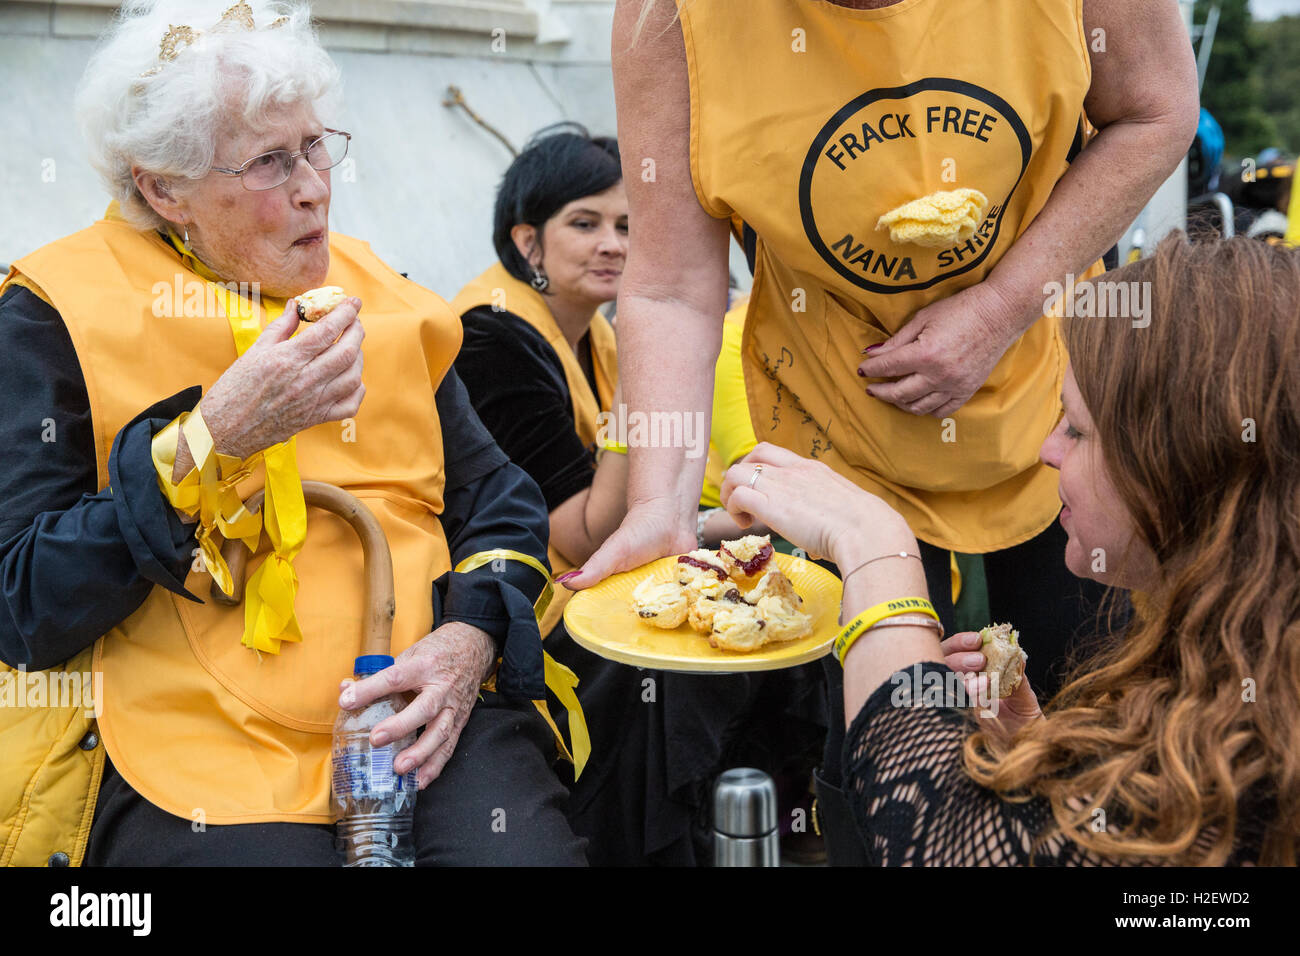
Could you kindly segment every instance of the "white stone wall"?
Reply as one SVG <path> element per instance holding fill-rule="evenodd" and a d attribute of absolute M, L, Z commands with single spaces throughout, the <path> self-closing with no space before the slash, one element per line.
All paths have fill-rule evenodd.
<path fill-rule="evenodd" d="M 512 157 L 505 147 L 460 110 L 442 106 L 449 85 L 459 86 L 471 108 L 519 147 L 535 129 L 560 120 L 579 120 L 595 133 L 613 135 L 617 130 L 608 53 L 613 0 L 315 0 L 312 7 L 322 23 L 322 38 L 342 70 L 346 111 L 334 124 L 353 133 L 351 171 L 334 175 L 331 228 L 366 239 L 388 263 L 448 298 L 492 261 L 491 213 L 497 186 Z M 5 134 L 0 153 L 0 263 L 6 263 L 47 242 L 85 226 L 101 216 L 108 198 L 87 162 L 71 109 L 74 89 L 98 35 L 110 18 L 114 3 L 0 2 L 0 85 L 6 101 Z"/>

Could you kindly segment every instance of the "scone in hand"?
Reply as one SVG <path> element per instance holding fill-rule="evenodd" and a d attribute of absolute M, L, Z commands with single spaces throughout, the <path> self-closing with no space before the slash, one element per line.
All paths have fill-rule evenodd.
<path fill-rule="evenodd" d="M 982 644 L 980 649 L 986 659 L 986 667 L 983 672 L 988 676 L 990 689 L 1001 699 L 1008 697 L 1017 689 L 1023 677 L 1027 655 L 1018 643 L 1019 633 L 1007 623 L 983 628 L 980 633 Z"/>
<path fill-rule="evenodd" d="M 311 290 L 296 297 L 299 319 L 305 322 L 313 322 L 319 320 L 343 302 L 347 297 L 342 288 L 335 286 L 327 286 Z"/>

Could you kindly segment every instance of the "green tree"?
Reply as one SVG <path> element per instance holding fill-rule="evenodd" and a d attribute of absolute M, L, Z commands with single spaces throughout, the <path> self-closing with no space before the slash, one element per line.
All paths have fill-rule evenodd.
<path fill-rule="evenodd" d="M 1276 127 L 1277 135 L 1275 145 L 1293 155 L 1300 153 L 1300 16 L 1287 16 L 1271 22 L 1253 24 L 1252 32 L 1260 53 L 1258 62 L 1262 94 L 1261 105 Z"/>
<path fill-rule="evenodd" d="M 1201 96 L 1202 105 L 1210 111 L 1223 128 L 1228 154 L 1253 155 L 1276 141 L 1276 129 L 1273 121 L 1264 109 L 1260 65 L 1261 48 L 1257 31 L 1253 31 L 1248 0 L 1197 0 L 1195 7 L 1195 23 L 1205 24 L 1211 6 L 1220 6 L 1220 16 Z"/>

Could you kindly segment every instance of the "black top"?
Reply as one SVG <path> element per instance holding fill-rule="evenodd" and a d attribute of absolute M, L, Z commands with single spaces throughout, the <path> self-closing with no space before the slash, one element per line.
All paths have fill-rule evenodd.
<path fill-rule="evenodd" d="M 10 286 L 0 300 L 0 356 L 4 356 L 4 373 L 0 381 L 0 445 L 5 451 L 0 476 L 0 662 L 33 670 L 51 668 L 80 652 L 139 608 L 156 585 L 198 601 L 183 585 L 196 548 L 195 525 L 183 523 L 160 490 L 151 454 L 152 436 L 200 400 L 201 387 L 194 385 L 144 410 L 115 436 L 108 463 L 109 487 L 98 489 L 94 442 L 88 396 L 73 343 L 58 312 L 25 287 Z M 450 370 L 435 394 L 446 454 L 443 523 L 453 565 L 471 554 L 496 547 L 517 550 L 545 562 L 550 516 L 535 483 L 507 458 L 478 419 L 454 370 Z M 447 574 L 431 584 L 435 626 L 454 620 L 476 625 L 492 635 L 503 658 L 497 689 L 507 696 L 538 700 L 544 696 L 541 644 L 531 606 L 542 587 L 541 575 L 520 562 L 507 562 L 504 572 L 494 572 L 490 565 L 468 574 Z"/>
<path fill-rule="evenodd" d="M 1022 803 L 1009 802 L 973 781 L 964 770 L 962 744 L 975 728 L 970 715 L 957 707 L 948 690 L 954 673 L 940 663 L 930 662 L 895 674 L 868 698 L 846 735 L 844 747 L 845 788 L 872 865 L 1017 865 L 1102 866 L 1115 864 L 1059 835 L 1041 846 L 1030 861 L 1032 839 L 1054 822 L 1048 800 L 1039 796 Z M 1244 799 L 1240 805 L 1235 848 L 1229 864 L 1256 862 L 1267 822 L 1275 816 L 1267 801 Z M 936 706 L 930 684 L 945 688 L 942 706 Z M 1204 850 L 1211 844 L 1209 831 L 1197 843 Z M 922 687 L 913 687 L 920 672 Z"/>
<path fill-rule="evenodd" d="M 464 341 L 454 366 L 465 384 L 474 410 L 508 457 L 527 472 L 541 489 L 549 512 L 591 485 L 595 474 L 594 447 L 585 447 L 576 433 L 571 397 L 562 363 L 552 346 L 527 322 L 513 313 L 484 306 L 467 311 L 463 317 Z M 589 363 L 583 363 L 594 394 L 596 389 Z M 589 349 L 590 335 L 583 338 L 583 346 Z"/>

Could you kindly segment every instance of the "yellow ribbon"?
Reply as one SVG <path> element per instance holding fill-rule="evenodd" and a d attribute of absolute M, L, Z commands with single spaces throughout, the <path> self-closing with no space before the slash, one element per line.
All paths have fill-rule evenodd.
<path fill-rule="evenodd" d="M 251 551 L 255 551 L 262 526 L 274 548 L 248 582 L 245 598 L 245 628 L 241 643 L 257 651 L 279 653 L 281 640 L 302 641 L 302 634 L 293 608 L 299 581 L 292 563 L 306 541 L 306 508 L 296 461 L 296 439 L 275 445 L 243 462 L 214 452 L 211 436 L 198 409 L 180 417 L 155 436 L 152 451 L 160 483 L 171 504 L 192 516 L 197 505 L 201 523 L 196 533 L 207 567 L 225 594 L 233 593 L 233 582 L 227 566 L 211 536 L 214 525 L 228 538 L 239 537 Z M 167 238 L 192 270 L 212 286 L 230 325 L 237 354 L 242 356 L 261 334 L 263 310 L 283 311 L 284 302 L 265 298 L 258 304 L 229 289 L 170 232 Z M 247 513 L 235 490 L 235 484 L 247 477 L 259 457 L 266 469 L 264 505 L 260 514 Z M 196 467 L 177 484 L 171 482 L 179 431 L 183 430 Z M 235 469 L 235 474 L 225 475 L 227 466 Z"/>
<path fill-rule="evenodd" d="M 584 713 L 574 689 L 580 681 L 570 668 L 556 661 L 543 649 L 545 684 L 568 711 L 572 750 L 568 747 L 544 700 L 533 700 L 534 705 L 555 734 L 561 754 L 575 765 L 575 779 L 579 778 L 589 758 L 591 750 L 590 736 Z M 554 584 L 546 567 L 534 557 L 511 549 L 493 549 L 474 554 L 459 562 L 453 570 L 457 573 L 467 573 L 497 560 L 519 561 L 539 572 L 544 577 L 544 587 L 533 607 L 539 626 L 554 595 Z"/>
<path fill-rule="evenodd" d="M 245 604 L 245 630 L 242 643 L 257 650 L 279 653 L 279 641 L 284 640 L 301 642 L 302 634 L 293 609 L 299 579 L 291 563 L 305 544 L 306 522 L 306 506 L 296 465 L 296 438 L 267 450 L 263 456 L 266 467 L 266 492 L 263 511 L 266 530 L 274 549 L 249 580 Z"/>
<path fill-rule="evenodd" d="M 192 517 L 197 512 L 201 518 L 196 537 L 207 568 L 224 593 L 232 594 L 233 584 L 229 569 L 212 534 L 214 526 L 227 538 L 240 538 L 251 548 L 255 548 L 261 529 L 261 517 L 246 511 L 234 486 L 250 473 L 260 454 L 244 462 L 230 456 L 214 454 L 213 440 L 197 406 L 193 412 L 184 413 L 155 435 L 151 445 L 151 453 L 163 492 L 174 507 Z M 183 430 L 195 465 L 179 483 L 171 482 L 179 437 Z"/>

